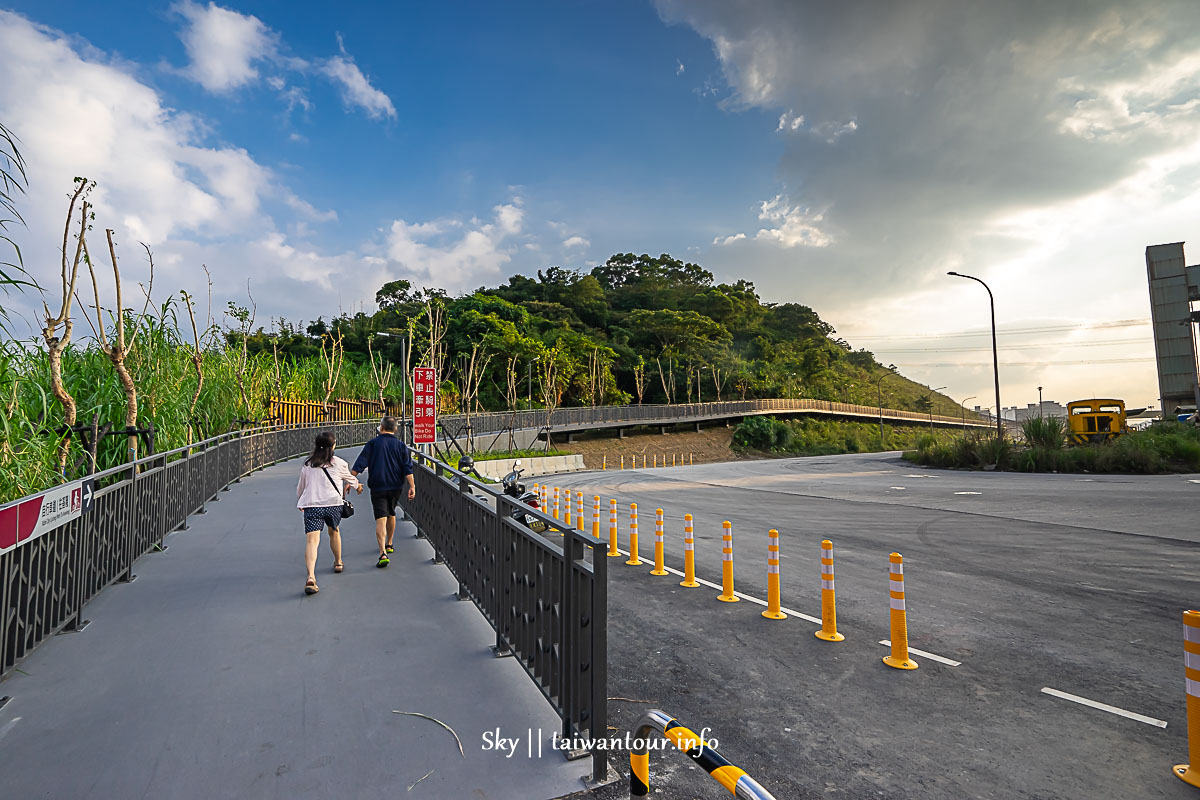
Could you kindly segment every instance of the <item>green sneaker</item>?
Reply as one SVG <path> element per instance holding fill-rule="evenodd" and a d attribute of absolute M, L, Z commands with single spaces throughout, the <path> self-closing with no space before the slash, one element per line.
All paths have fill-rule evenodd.
<path fill-rule="evenodd" d="M 386 551 L 389 555 L 390 554 L 394 552 L 394 546 L 390 544 L 389 543 L 386 547 Z"/>
<path fill-rule="evenodd" d="M 381 554 L 377 562 L 377 568 L 384 568 L 388 566 L 389 562 L 389 559 L 385 552 L 385 554 Z"/>

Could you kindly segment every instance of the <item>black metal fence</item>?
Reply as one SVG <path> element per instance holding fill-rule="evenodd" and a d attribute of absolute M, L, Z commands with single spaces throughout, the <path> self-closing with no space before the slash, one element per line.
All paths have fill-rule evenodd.
<path fill-rule="evenodd" d="M 83 623 L 83 608 L 94 596 L 114 582 L 131 580 L 134 561 L 160 544 L 166 535 L 184 525 L 188 516 L 199 511 L 226 486 L 252 471 L 310 451 L 314 430 L 332 430 L 344 446 L 364 442 L 376 433 L 377 421 L 286 428 L 272 427 L 227 433 L 182 449 L 161 453 L 86 478 L 94 488 L 87 513 L 34 538 L 31 533 L 34 521 L 20 515 L 39 514 L 43 493 L 0 506 L 0 529 L 11 532 L 11 539 L 0 539 L 0 547 L 13 547 L 0 554 L 0 677 L 6 674 L 44 640 L 61 631 L 78 629 Z M 29 537 L 18 542 L 18 531 Z"/>
<path fill-rule="evenodd" d="M 657 404 L 558 408 L 548 418 L 545 410 L 490 412 L 470 415 L 469 421 L 473 434 L 480 435 L 512 429 L 541 428 L 548 425 L 552 430 L 592 425 L 688 423 L 741 415 L 754 415 L 774 412 L 791 413 L 807 412 L 824 415 L 856 417 L 893 422 L 900 420 L 915 423 L 990 427 L 989 423 L 965 416 L 947 416 L 902 410 L 810 399 L 762 399 L 683 404 Z M 457 436 L 464 431 L 468 421 L 466 415 L 444 415 L 438 421 Z"/>
<path fill-rule="evenodd" d="M 417 501 L 402 500 L 402 505 L 435 550 L 435 560 L 444 562 L 459 583 L 459 598 L 473 600 L 496 631 L 496 652 L 514 656 L 560 715 L 563 738 L 598 742 L 607 735 L 607 565 L 602 541 L 571 528 L 420 453 L 415 453 Z M 608 767 L 604 750 L 592 748 L 593 780 L 604 781 Z M 547 525 L 547 531 L 540 535 L 512 517 L 518 509 Z"/>

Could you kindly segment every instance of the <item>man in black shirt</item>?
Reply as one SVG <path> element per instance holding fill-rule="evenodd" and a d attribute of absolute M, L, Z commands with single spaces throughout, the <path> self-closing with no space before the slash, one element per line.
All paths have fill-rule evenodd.
<path fill-rule="evenodd" d="M 407 500 L 415 499 L 415 486 L 411 456 L 406 445 L 396 437 L 397 421 L 393 416 L 384 416 L 379 429 L 379 435 L 366 443 L 352 467 L 351 474 L 355 476 L 364 471 L 368 472 L 368 482 L 376 524 L 376 534 L 380 552 L 377 567 L 386 567 L 389 562 L 389 554 L 394 551 L 393 542 L 396 524 L 396 508 L 403 487 L 407 486 Z"/>

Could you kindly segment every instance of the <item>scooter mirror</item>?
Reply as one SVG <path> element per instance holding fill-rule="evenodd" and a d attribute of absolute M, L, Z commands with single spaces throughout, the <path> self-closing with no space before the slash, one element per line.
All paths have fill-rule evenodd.
<path fill-rule="evenodd" d="M 514 462 L 514 468 L 518 468 L 521 466 L 521 462 L 519 459 Z"/>

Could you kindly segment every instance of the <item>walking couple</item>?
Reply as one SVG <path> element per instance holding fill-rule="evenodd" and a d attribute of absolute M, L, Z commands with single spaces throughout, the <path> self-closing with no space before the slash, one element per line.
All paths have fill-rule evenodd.
<path fill-rule="evenodd" d="M 363 487 L 356 476 L 367 471 L 379 551 L 377 568 L 388 566 L 396 525 L 396 510 L 401 492 L 406 489 L 407 499 L 415 499 L 413 464 L 407 446 L 396 436 L 397 420 L 386 415 L 379 426 L 379 435 L 366 443 L 351 469 L 346 461 L 334 455 L 335 440 L 332 432 L 321 432 L 316 436 L 312 453 L 302 466 L 297 489 L 297 508 L 304 512 L 304 527 L 307 539 L 305 557 L 307 570 L 306 595 L 319 592 L 314 573 L 321 530 L 327 526 L 330 547 L 334 560 L 333 573 L 341 573 L 344 567 L 341 556 L 340 525 L 345 497 L 351 487 L 361 494 Z"/>

